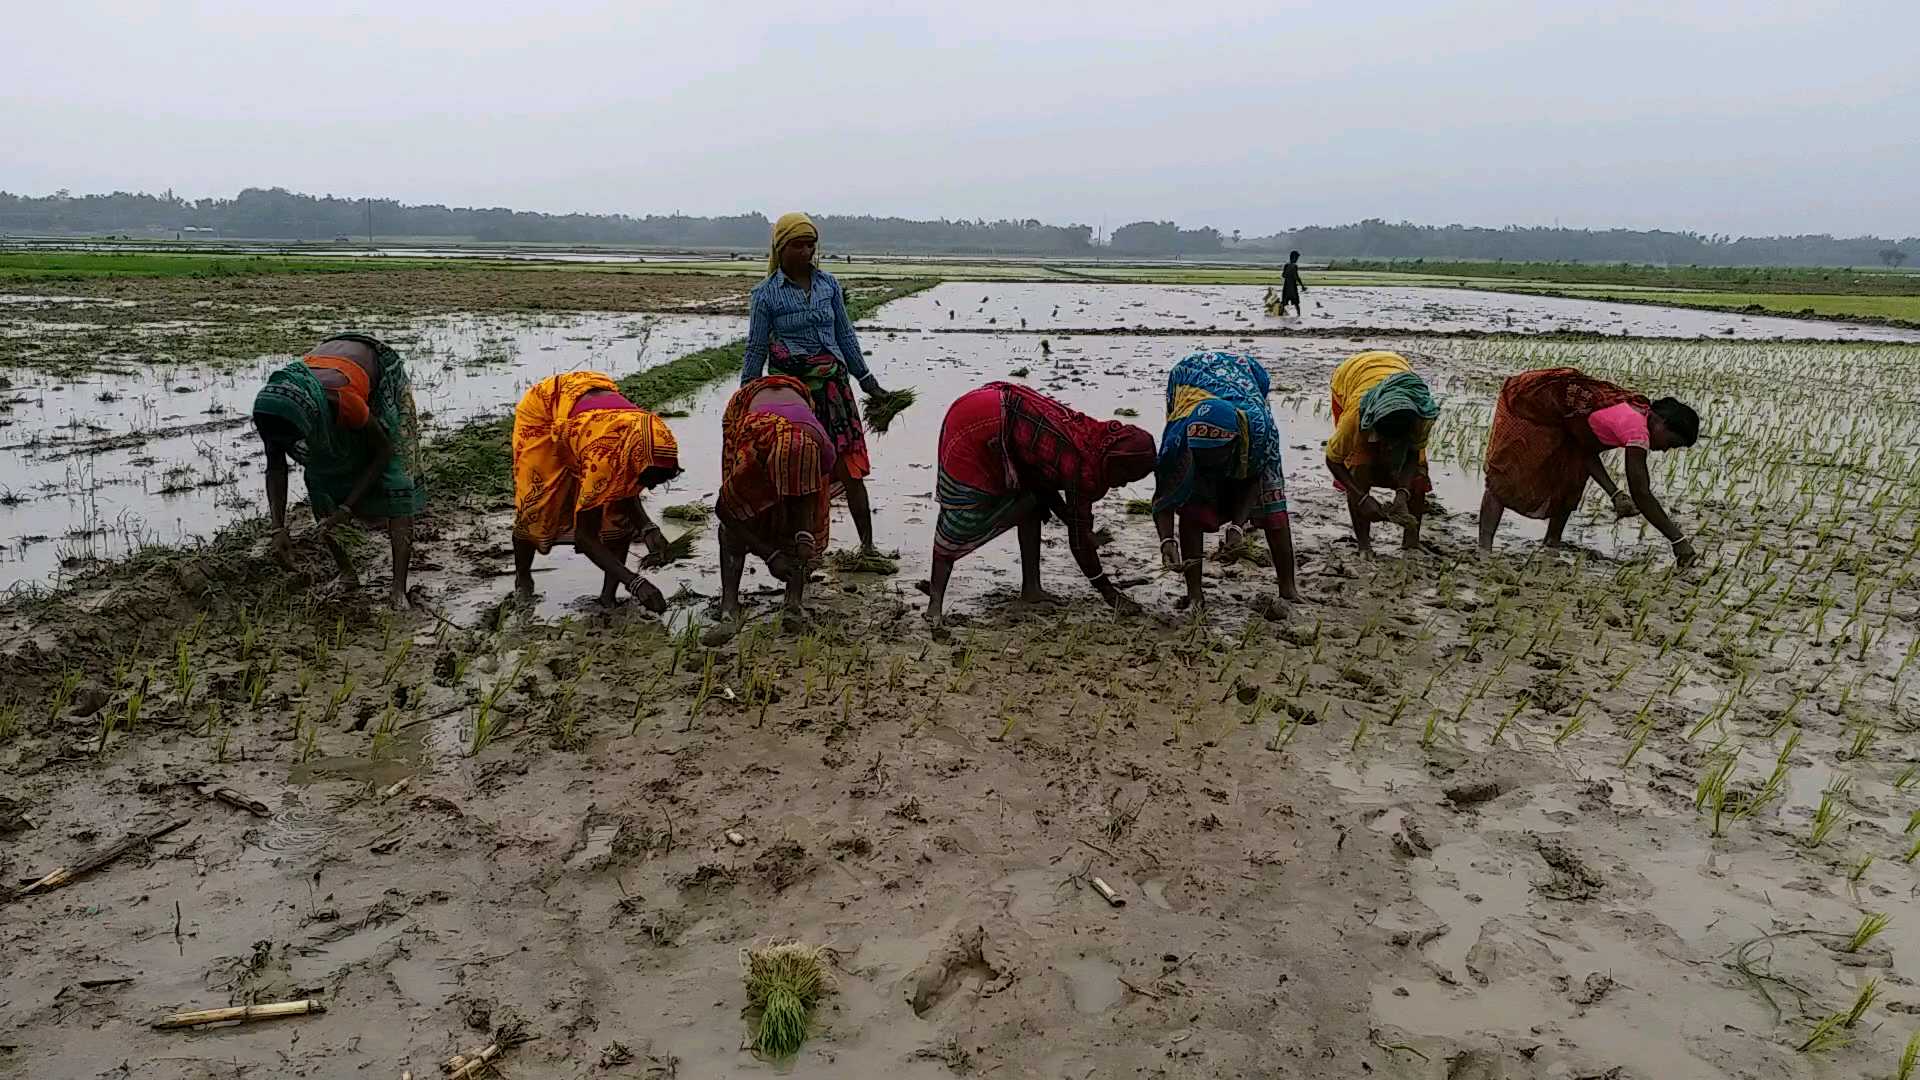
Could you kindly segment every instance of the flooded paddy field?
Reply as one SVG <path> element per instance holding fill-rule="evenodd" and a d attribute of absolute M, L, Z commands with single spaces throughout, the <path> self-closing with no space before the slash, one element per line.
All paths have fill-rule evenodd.
<path fill-rule="evenodd" d="M 1158 286 L 1098 284 L 997 284 L 986 286 L 951 281 L 890 305 L 878 321 L 890 327 L 1012 331 L 1241 330 L 1262 333 L 1337 333 L 1341 332 L 1575 334 L 1664 338 L 1920 341 L 1920 331 L 1878 326 L 1448 288 L 1310 286 L 1300 316 L 1270 317 L 1263 311 L 1264 288 L 1257 286 Z"/>
<path fill-rule="evenodd" d="M 0 1074 L 110 1076 L 132 1060 L 153 1076 L 435 1074 L 434 1062 L 497 1039 L 512 1076 L 895 1075 L 1752 1078 L 1894 1076 L 1920 1009 L 1914 680 L 1920 679 L 1920 407 L 1908 387 L 1920 346 L 1874 343 L 1393 337 L 1444 399 L 1431 450 L 1442 507 L 1423 555 L 1360 558 L 1321 460 L 1327 373 L 1371 340 L 1363 333 L 1261 335 L 1256 289 L 1242 321 L 1168 298 L 1148 305 L 1209 321 L 1126 335 L 1104 320 L 1040 328 L 1025 286 L 969 285 L 958 295 L 1036 325 L 942 327 L 950 285 L 883 307 L 862 338 L 885 385 L 915 385 L 921 402 L 871 443 L 877 530 L 902 559 L 897 577 L 820 572 L 808 625 L 773 620 L 763 569 L 748 568 L 757 622 L 716 651 L 696 639 L 716 585 L 710 534 L 661 585 L 679 597 L 668 621 L 584 605 L 599 583 L 570 552 L 542 559 L 536 610 L 506 611 L 507 522 L 496 512 L 448 522 L 419 545 L 427 613 L 389 617 L 366 594 L 322 595 L 282 576 L 243 537 L 93 575 L 80 588 L 4 611 L 11 681 L 0 719 L 0 881 L 33 879 L 135 829 L 187 824 L 68 885 L 0 905 L 0 942 L 17 962 L 0 1002 Z M 1250 350 L 1273 373 L 1307 602 L 1279 623 L 1252 614 L 1272 571 L 1210 564 L 1207 618 L 1184 618 L 1155 564 L 1151 522 L 1125 511 L 1146 483 L 1102 502 L 1103 558 L 1147 612 L 1116 620 L 1082 583 L 1055 528 L 1042 551 L 1053 610 L 1015 611 L 1013 538 L 1005 536 L 955 568 L 956 633 L 934 642 L 919 621 L 933 514 L 932 446 L 946 401 L 984 380 L 1019 377 L 1087 411 L 1159 428 L 1167 366 L 1197 347 Z M 1590 504 L 1554 553 L 1510 517 L 1488 559 L 1472 545 L 1489 403 L 1506 373 L 1561 362 L 1700 408 L 1702 444 L 1656 458 L 1655 489 L 1701 550 L 1700 565 L 1675 573 L 1659 538 Z M 796 1059 L 755 1059 L 738 952 L 789 936 L 830 950 L 834 986 Z M 724 381 L 672 404 L 687 474 L 651 504 L 712 502 Z M 149 1030 L 167 1012 L 304 997 L 324 1001 L 326 1014 L 189 1033 Z M 627 362 L 636 327 L 624 316 L 570 331 L 538 329 L 519 348 L 561 366 L 569 332 L 592 363 Z M 456 364 L 495 331 L 475 323 L 470 338 L 420 338 Z M 205 779 L 262 802 L 258 815 L 199 793 Z"/>

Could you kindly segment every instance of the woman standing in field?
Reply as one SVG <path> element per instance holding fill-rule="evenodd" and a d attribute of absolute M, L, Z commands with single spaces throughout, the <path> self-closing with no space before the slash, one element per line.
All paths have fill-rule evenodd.
<path fill-rule="evenodd" d="M 718 646 L 737 632 L 740 621 L 739 587 L 749 553 L 765 561 L 771 574 L 786 583 L 787 611 L 801 615 L 810 564 L 825 551 L 828 539 L 830 478 L 836 456 L 830 436 L 812 412 L 808 385 L 791 376 L 777 375 L 751 380 L 731 397 L 723 417 L 722 477 L 717 506 L 722 583 L 720 623 L 706 634 L 705 644 Z"/>
<path fill-rule="evenodd" d="M 663 612 L 667 603 L 658 588 L 624 565 L 632 539 L 640 538 L 654 560 L 664 558 L 668 542 L 642 506 L 640 494 L 679 475 L 675 437 L 662 419 L 628 402 L 609 376 L 595 372 L 568 372 L 544 379 L 528 390 L 516 408 L 512 447 L 516 510 L 513 531 L 516 594 L 530 600 L 535 590 L 531 572 L 535 552 L 547 553 L 555 543 L 571 543 L 605 573 L 600 604 L 613 607 L 623 586 L 650 611 Z"/>
<path fill-rule="evenodd" d="M 1566 522 L 1579 503 L 1589 477 L 1598 483 L 1611 499 L 1620 517 L 1642 514 L 1670 543 L 1677 563 L 1685 567 L 1697 557 L 1691 543 L 1667 515 L 1650 487 L 1648 453 L 1694 445 L 1700 425 L 1695 411 L 1672 397 L 1650 402 L 1645 396 L 1565 367 L 1525 372 L 1506 379 L 1495 406 L 1486 461 L 1486 491 L 1480 513 L 1479 535 L 1481 550 L 1490 551 L 1503 512 L 1509 508 L 1527 517 L 1548 519 L 1546 545 L 1559 547 Z M 1616 446 L 1625 450 L 1628 491 L 1622 491 L 1609 475 L 1599 455 Z"/>
<path fill-rule="evenodd" d="M 879 555 L 874 545 L 870 504 L 865 479 L 872 470 L 853 386 L 855 380 L 872 396 L 886 393 L 868 369 L 846 309 L 843 289 L 833 276 L 813 264 L 820 234 L 806 214 L 784 214 L 773 227 L 767 278 L 751 291 L 750 321 L 741 381 L 744 386 L 768 371 L 800 380 L 808 389 L 812 412 L 833 441 L 833 482 L 844 488 L 863 555 Z"/>
<path fill-rule="evenodd" d="M 1052 513 L 1067 523 L 1070 549 L 1083 573 L 1107 603 L 1122 614 L 1138 613 L 1139 605 L 1119 591 L 1102 570 L 1093 533 L 1093 505 L 1110 489 L 1140 479 L 1152 471 L 1155 456 L 1152 435 L 1138 427 L 1091 418 L 1024 386 L 995 381 L 961 396 L 949 407 L 939 440 L 937 492 L 940 507 L 935 538 L 927 620 L 936 630 L 942 625 L 944 597 L 954 563 L 1008 529 L 1018 529 L 1022 569 L 1022 603 L 1047 602 L 1039 580 L 1040 524 Z"/>
<path fill-rule="evenodd" d="M 1401 355 L 1387 351 L 1368 351 L 1353 356 L 1335 368 L 1331 382 L 1331 410 L 1335 428 L 1325 448 L 1326 463 L 1338 489 L 1345 493 L 1359 550 L 1371 554 L 1371 523 L 1390 520 L 1403 526 L 1403 549 L 1419 551 L 1421 522 L 1431 488 L 1425 449 L 1439 408 L 1428 387 Z M 1391 489 L 1395 493 L 1391 504 L 1385 507 L 1369 493 L 1374 488 Z"/>
<path fill-rule="evenodd" d="M 1156 487 L 1152 506 L 1165 566 L 1182 569 L 1188 590 L 1181 606 L 1201 605 L 1204 534 L 1224 529 L 1223 550 L 1240 547 L 1248 526 L 1264 529 L 1277 579 L 1278 593 L 1283 602 L 1299 601 L 1279 433 L 1266 400 L 1271 384 L 1265 367 L 1250 357 L 1226 352 L 1200 352 L 1187 357 L 1173 367 L 1167 387 L 1167 417 L 1156 464 Z M 1271 614 L 1284 615 L 1284 603 L 1268 609 Z"/>
<path fill-rule="evenodd" d="M 317 344 L 305 357 L 274 372 L 254 399 L 253 418 L 267 451 L 266 487 L 273 528 L 273 553 L 283 567 L 293 567 L 287 515 L 289 458 L 302 464 L 310 503 L 325 545 L 336 561 L 341 581 L 357 588 L 357 573 L 334 531 L 351 517 L 388 530 L 393 570 L 389 598 L 396 611 L 406 609 L 413 518 L 424 510 L 426 491 L 420 455 L 419 426 L 407 373 L 399 354 L 376 338 L 342 333 Z"/>

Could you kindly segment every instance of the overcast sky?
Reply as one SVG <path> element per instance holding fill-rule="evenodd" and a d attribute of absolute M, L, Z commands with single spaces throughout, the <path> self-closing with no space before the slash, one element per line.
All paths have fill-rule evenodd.
<path fill-rule="evenodd" d="M 675 3 L 461 0 L 278 4 L 63 1 L 8 4 L 0 79 L 0 189 L 32 194 L 171 188 L 184 196 L 230 195 L 244 186 L 556 211 L 717 213 L 793 209 L 922 217 L 1027 217 L 1113 226 L 1145 217 L 1261 233 L 1375 217 L 1431 223 L 1662 227 L 1742 234 L 1813 232 L 1920 235 L 1920 1 L 1879 2 L 1427 3 L 977 0 L 941 4 L 684 0 Z"/>

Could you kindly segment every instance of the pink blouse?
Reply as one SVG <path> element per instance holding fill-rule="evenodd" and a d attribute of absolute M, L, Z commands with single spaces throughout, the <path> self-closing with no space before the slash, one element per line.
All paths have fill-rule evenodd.
<path fill-rule="evenodd" d="M 1646 412 L 1629 403 L 1624 402 L 1590 413 L 1588 423 L 1591 430 L 1604 447 L 1636 447 L 1650 450 L 1650 435 Z"/>

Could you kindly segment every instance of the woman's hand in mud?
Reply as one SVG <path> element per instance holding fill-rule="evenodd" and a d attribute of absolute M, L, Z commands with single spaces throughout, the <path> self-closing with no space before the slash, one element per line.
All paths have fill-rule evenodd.
<path fill-rule="evenodd" d="M 1694 547 L 1690 540 L 1684 539 L 1673 545 L 1673 553 L 1676 565 L 1680 568 L 1686 568 L 1695 562 L 1698 557 Z"/>
<path fill-rule="evenodd" d="M 1184 566 L 1178 539 L 1168 538 L 1160 542 L 1160 553 L 1163 569 L 1170 571 L 1181 571 Z"/>
<path fill-rule="evenodd" d="M 270 548 L 271 555 L 277 565 L 290 572 L 295 569 L 290 533 L 286 526 L 274 530 Z"/>
<path fill-rule="evenodd" d="M 646 609 L 656 614 L 663 614 L 667 609 L 667 603 L 663 593 L 647 579 L 636 574 L 627 581 L 627 588 L 631 595 Z"/>
<path fill-rule="evenodd" d="M 1639 512 L 1638 508 L 1630 492 L 1620 488 L 1614 492 L 1611 499 L 1617 518 L 1625 519 L 1637 516 Z"/>
<path fill-rule="evenodd" d="M 1143 611 L 1139 603 L 1123 592 L 1115 590 L 1108 602 L 1116 614 L 1123 616 L 1137 616 Z"/>
<path fill-rule="evenodd" d="M 1356 504 L 1356 511 L 1362 520 L 1370 522 L 1384 522 L 1389 520 L 1389 513 L 1386 507 L 1375 497 L 1371 495 L 1365 495 Z"/>
<path fill-rule="evenodd" d="M 349 522 L 352 516 L 352 511 L 345 507 L 339 507 L 319 522 L 318 531 L 323 537 L 328 536 Z"/>
<path fill-rule="evenodd" d="M 791 582 L 797 575 L 805 573 L 805 565 L 791 553 L 782 552 L 775 555 L 767 564 L 769 572 L 778 579 L 784 582 Z"/>

